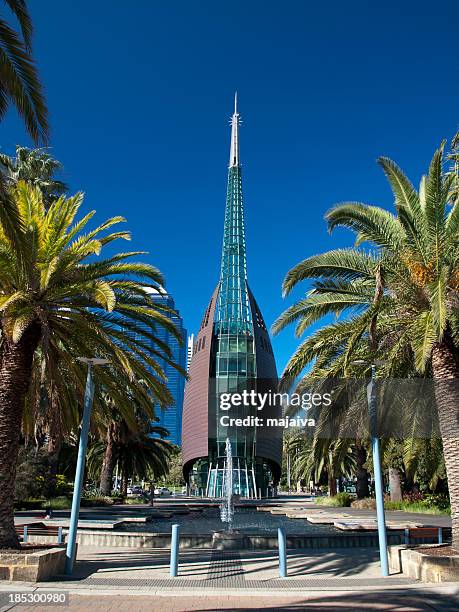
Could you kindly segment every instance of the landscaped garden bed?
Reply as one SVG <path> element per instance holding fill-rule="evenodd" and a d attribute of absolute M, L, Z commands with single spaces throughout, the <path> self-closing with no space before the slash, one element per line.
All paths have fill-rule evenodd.
<path fill-rule="evenodd" d="M 431 545 L 424 545 L 417 547 L 409 547 L 395 546 L 389 547 L 389 557 L 391 567 L 409 577 L 417 579 L 426 582 L 450 582 L 459 580 L 459 551 L 454 549 L 449 545 L 443 545 L 433 544 Z"/>
<path fill-rule="evenodd" d="M 65 548 L 52 545 L 48 546 L 44 545 L 23 545 L 17 550 L 0 550 L 0 580 L 36 582 L 46 580 L 56 575 L 63 573 L 65 566 Z"/>

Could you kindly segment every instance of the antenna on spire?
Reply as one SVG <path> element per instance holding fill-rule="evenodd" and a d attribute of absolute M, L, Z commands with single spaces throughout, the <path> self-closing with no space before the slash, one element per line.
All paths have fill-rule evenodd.
<path fill-rule="evenodd" d="M 240 121 L 239 114 L 237 110 L 237 90 L 234 97 L 234 112 L 231 119 L 231 141 L 230 154 L 229 167 L 236 167 L 240 165 L 239 158 L 239 138 L 238 134 Z"/>

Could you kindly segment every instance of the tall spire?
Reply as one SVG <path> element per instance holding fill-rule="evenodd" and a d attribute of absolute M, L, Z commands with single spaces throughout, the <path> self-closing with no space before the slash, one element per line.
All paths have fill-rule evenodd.
<path fill-rule="evenodd" d="M 220 282 L 219 303 L 217 311 L 217 320 L 220 332 L 233 333 L 244 332 L 251 328 L 251 319 L 246 282 L 246 253 L 241 168 L 239 160 L 239 144 L 238 133 L 240 120 L 237 108 L 237 94 L 236 92 L 234 112 L 231 121 L 231 149 L 228 176 L 221 268 Z"/>
<path fill-rule="evenodd" d="M 237 167 L 240 165 L 239 156 L 239 132 L 240 116 L 237 110 L 237 92 L 236 90 L 234 100 L 234 112 L 231 119 L 231 141 L 230 154 L 229 167 Z"/>

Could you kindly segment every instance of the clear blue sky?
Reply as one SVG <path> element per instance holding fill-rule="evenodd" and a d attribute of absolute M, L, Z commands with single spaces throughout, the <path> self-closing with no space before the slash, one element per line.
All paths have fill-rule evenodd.
<path fill-rule="evenodd" d="M 323 221 L 324 212 L 337 201 L 360 200 L 391 207 L 391 195 L 375 160 L 381 154 L 394 158 L 417 182 L 440 139 L 453 135 L 459 124 L 458 32 L 459 8 L 457 1 L 324 2 L 255 0 L 209 1 L 31 0 L 29 4 L 35 24 L 35 53 L 46 90 L 52 128 L 52 152 L 65 166 L 65 177 L 72 189 L 86 192 L 86 208 L 97 209 L 99 219 L 123 213 L 134 236 L 130 248 L 149 250 L 149 260 L 160 268 L 190 331 L 197 329 L 219 273 L 229 140 L 229 120 L 234 89 L 238 90 L 242 118 L 241 147 L 244 179 L 249 281 L 269 326 L 287 304 L 281 297 L 280 283 L 289 268 L 308 255 L 351 243 L 351 235 L 343 231 L 330 237 Z M 11 152 L 15 144 L 31 144 L 13 111 L 0 126 L 2 151 Z M 280 371 L 298 343 L 290 330 L 273 340 Z"/>

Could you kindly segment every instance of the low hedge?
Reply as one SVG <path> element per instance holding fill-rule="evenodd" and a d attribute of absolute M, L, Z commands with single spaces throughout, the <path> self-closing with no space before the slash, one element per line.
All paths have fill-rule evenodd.
<path fill-rule="evenodd" d="M 31 498 L 30 499 L 20 500 L 16 500 L 14 503 L 14 510 L 24 511 L 42 509 L 44 509 L 44 505 L 47 501 L 46 499 L 42 498 L 39 499 Z"/>

